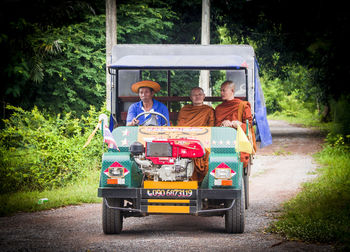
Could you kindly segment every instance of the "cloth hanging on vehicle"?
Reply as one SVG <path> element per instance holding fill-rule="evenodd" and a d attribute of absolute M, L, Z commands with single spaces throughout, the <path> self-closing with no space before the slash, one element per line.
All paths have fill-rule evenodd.
<path fill-rule="evenodd" d="M 249 140 L 253 147 L 254 153 L 252 154 L 255 154 L 257 149 L 256 143 L 256 139 L 254 130 L 253 125 L 250 125 L 249 123 L 249 132 L 248 136 Z M 238 121 L 242 122 L 243 124 L 247 123 L 243 121 L 243 115 L 245 106 L 249 103 L 247 101 L 243 101 L 239 104 L 238 111 Z"/>
<path fill-rule="evenodd" d="M 112 113 L 110 115 L 109 124 L 109 128 L 110 132 L 112 132 L 114 128 L 114 121 Z"/>
<path fill-rule="evenodd" d="M 210 151 L 209 149 L 205 149 L 205 154 L 203 157 L 199 158 L 193 158 L 194 164 L 194 170 L 191 179 L 193 181 L 197 181 L 202 182 L 204 178 L 208 172 L 209 166 L 209 159 Z"/>
<path fill-rule="evenodd" d="M 244 152 L 249 154 L 253 154 L 253 146 L 249 140 L 248 139 L 245 132 L 244 132 L 242 128 L 238 125 L 237 128 L 237 135 L 236 139 L 235 148 L 237 152 Z"/>
<path fill-rule="evenodd" d="M 258 64 L 256 60 L 254 65 L 255 69 L 255 101 L 254 105 L 255 109 L 255 118 L 257 127 L 256 136 L 256 140 L 261 142 L 260 147 L 261 148 L 262 148 L 271 144 L 272 144 L 272 138 L 270 130 L 267 119 L 266 107 L 262 90 L 258 73 Z"/>

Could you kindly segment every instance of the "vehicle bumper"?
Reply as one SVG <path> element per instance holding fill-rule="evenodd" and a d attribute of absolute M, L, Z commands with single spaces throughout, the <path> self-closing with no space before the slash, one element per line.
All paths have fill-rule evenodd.
<path fill-rule="evenodd" d="M 175 191 L 171 189 L 155 189 L 133 188 L 110 188 L 98 188 L 98 196 L 103 197 L 106 205 L 111 208 L 123 211 L 153 214 L 192 214 L 197 215 L 209 213 L 220 213 L 231 209 L 235 205 L 235 200 L 241 197 L 241 189 L 193 189 L 184 191 L 184 193 L 178 193 L 181 195 L 174 195 L 174 193 L 167 193 Z M 113 206 L 108 203 L 108 198 L 133 199 L 136 203 L 134 208 L 130 208 Z M 226 207 L 207 209 L 203 209 L 203 202 L 208 200 L 216 200 L 231 201 L 230 205 Z M 182 192 L 182 190 L 174 190 L 177 191 Z"/>

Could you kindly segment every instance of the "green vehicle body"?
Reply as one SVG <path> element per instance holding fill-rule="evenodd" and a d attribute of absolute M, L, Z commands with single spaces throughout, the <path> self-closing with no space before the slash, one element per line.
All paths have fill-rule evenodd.
<path fill-rule="evenodd" d="M 126 188 L 137 188 L 141 186 L 142 182 L 142 172 L 134 161 L 129 150 L 130 144 L 124 144 L 121 142 L 130 143 L 136 142 L 138 138 L 138 127 L 122 127 L 124 126 L 116 128 L 113 132 L 114 138 L 115 138 L 120 151 L 113 149 L 109 149 L 108 152 L 104 153 L 102 159 L 102 165 L 99 188 L 104 188 L 108 187 L 115 188 L 121 187 Z M 218 166 L 222 163 L 224 163 L 231 167 L 235 174 L 232 178 L 232 186 L 224 186 L 224 188 L 239 189 L 241 188 L 241 182 L 243 167 L 243 163 L 239 160 L 238 155 L 235 151 L 234 143 L 236 136 L 236 130 L 231 128 L 211 127 L 211 144 L 209 160 L 209 168 L 208 172 L 200 186 L 200 189 L 210 189 L 223 187 L 214 185 L 214 176 L 210 176 L 210 173 Z M 130 172 L 125 177 L 125 184 L 121 185 L 108 185 L 107 182 L 108 176 L 103 172 L 115 162 L 118 162 Z M 126 130 L 131 134 L 120 138 Z M 231 136 L 229 141 L 227 136 Z"/>

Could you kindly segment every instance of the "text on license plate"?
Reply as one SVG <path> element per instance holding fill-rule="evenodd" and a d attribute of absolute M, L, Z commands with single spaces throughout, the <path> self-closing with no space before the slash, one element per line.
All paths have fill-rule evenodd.
<path fill-rule="evenodd" d="M 182 198 L 191 197 L 193 193 L 193 190 L 189 189 L 147 189 L 147 195 L 150 197 L 177 197 Z"/>

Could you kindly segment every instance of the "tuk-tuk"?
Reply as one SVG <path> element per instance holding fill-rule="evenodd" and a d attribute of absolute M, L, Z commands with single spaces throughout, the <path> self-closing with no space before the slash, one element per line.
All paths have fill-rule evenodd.
<path fill-rule="evenodd" d="M 111 90 L 111 118 L 109 124 L 109 129 L 117 146 L 109 149 L 103 154 L 98 196 L 103 198 L 102 220 L 104 234 L 119 234 L 122 230 L 123 220 L 128 217 L 141 217 L 153 214 L 184 214 L 206 216 L 225 216 L 225 230 L 229 233 L 244 233 L 245 211 L 249 205 L 249 184 L 250 164 L 245 169 L 235 146 L 237 129 L 224 127 L 182 127 L 176 126 L 178 110 L 182 104 L 191 100 L 188 96 L 182 96 L 175 92 L 174 87 L 179 78 L 185 80 L 193 72 L 198 83 L 199 70 L 207 70 L 220 81 L 220 78 L 232 80 L 236 84 L 235 97 L 250 102 L 253 115 L 257 107 L 262 106 L 262 114 L 255 116 L 261 119 L 260 125 L 267 124 L 262 98 L 256 99 L 257 95 L 263 97 L 257 77 L 257 65 L 253 48 L 246 45 L 132 45 L 126 44 L 113 46 L 112 64 L 107 67 L 112 81 Z M 133 103 L 139 101 L 139 97 L 131 92 L 131 84 L 146 79 L 151 79 L 162 84 L 162 93 L 154 99 L 166 104 L 170 111 L 171 126 L 125 126 L 128 108 Z M 190 180 L 193 170 L 193 157 L 202 157 L 206 149 L 210 149 L 209 168 L 202 182 Z M 221 101 L 221 97 L 217 96 L 206 96 L 205 101 L 213 103 Z M 186 83 L 182 83 L 182 89 L 192 89 Z"/>

